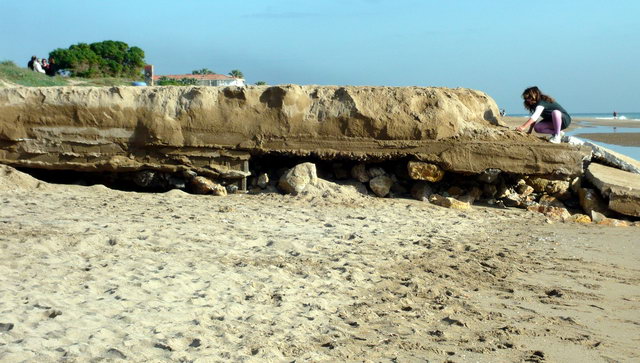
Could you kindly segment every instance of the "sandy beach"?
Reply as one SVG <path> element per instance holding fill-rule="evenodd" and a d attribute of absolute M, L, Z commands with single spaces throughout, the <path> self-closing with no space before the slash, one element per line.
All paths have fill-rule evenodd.
<path fill-rule="evenodd" d="M 0 174 L 0 249 L 0 362 L 90 361 L 400 361 L 503 362 L 581 361 L 598 362 L 637 361 L 640 330 L 640 256 L 638 227 L 613 227 L 549 222 L 543 215 L 518 209 L 503 209 L 475 206 L 470 211 L 457 211 L 414 200 L 373 198 L 339 186 L 324 195 L 287 196 L 276 194 L 213 196 L 191 195 L 179 191 L 157 194 L 122 192 L 99 186 L 52 185 L 41 182 L 5 166 Z"/>

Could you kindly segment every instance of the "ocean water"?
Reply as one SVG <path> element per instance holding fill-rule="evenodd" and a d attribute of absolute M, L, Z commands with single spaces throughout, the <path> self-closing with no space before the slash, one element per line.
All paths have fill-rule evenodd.
<path fill-rule="evenodd" d="M 613 113 L 573 113 L 569 114 L 575 119 L 580 118 L 592 118 L 606 120 L 614 120 Z M 640 112 L 618 112 L 615 119 L 622 120 L 633 120 L 640 121 Z"/>

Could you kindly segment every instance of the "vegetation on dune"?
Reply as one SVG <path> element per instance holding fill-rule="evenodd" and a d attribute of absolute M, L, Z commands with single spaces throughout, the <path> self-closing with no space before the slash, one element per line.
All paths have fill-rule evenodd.
<path fill-rule="evenodd" d="M 2 61 L 0 64 L 0 79 L 6 81 L 24 86 L 37 86 L 41 87 L 52 86 L 63 86 L 68 84 L 67 80 L 60 76 L 51 77 L 39 72 L 35 72 L 25 67 L 25 68 L 18 67 L 13 61 Z"/>
<path fill-rule="evenodd" d="M 48 54 L 54 61 L 57 68 L 70 71 L 72 76 L 89 78 L 108 77 L 124 77 L 137 79 L 141 79 L 145 63 L 144 56 L 144 51 L 138 47 L 131 47 L 124 42 L 109 40 L 90 44 L 80 43 L 71 46 L 67 49 L 58 48 Z"/>
<path fill-rule="evenodd" d="M 74 78 L 59 76 L 51 77 L 41 73 L 35 72 L 25 67 L 24 68 L 17 66 L 13 61 L 0 61 L 0 79 L 12 83 L 22 86 L 33 87 L 64 86 L 74 85 L 75 86 L 115 86 L 130 85 L 133 80 L 129 78 L 100 78 L 96 79 Z"/>

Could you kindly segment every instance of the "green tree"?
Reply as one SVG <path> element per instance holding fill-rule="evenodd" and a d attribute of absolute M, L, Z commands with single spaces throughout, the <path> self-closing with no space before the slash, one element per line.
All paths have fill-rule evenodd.
<path fill-rule="evenodd" d="M 196 70 L 192 71 L 192 74 L 195 75 L 201 75 L 214 74 L 216 73 L 206 68 L 202 68 L 204 69 Z"/>
<path fill-rule="evenodd" d="M 238 78 L 244 78 L 244 76 L 242 72 L 240 70 L 234 69 L 228 73 L 231 77 Z"/>
<path fill-rule="evenodd" d="M 170 85 L 177 86 L 182 86 L 197 85 L 198 83 L 199 82 L 195 79 L 191 78 L 173 79 L 166 77 L 162 76 L 156 83 L 157 85 L 162 86 L 166 86 Z"/>
<path fill-rule="evenodd" d="M 57 68 L 70 71 L 73 76 L 88 77 L 86 78 L 111 76 L 112 77 L 129 77 L 138 78 L 143 70 L 145 64 L 144 57 L 144 51 L 138 47 L 130 47 L 125 42 L 109 40 L 91 44 L 79 43 L 71 46 L 67 49 L 59 48 L 49 53 L 49 57 L 53 58 Z"/>
<path fill-rule="evenodd" d="M 263 81 L 259 81 L 255 82 L 255 85 L 267 85 L 267 83 Z"/>

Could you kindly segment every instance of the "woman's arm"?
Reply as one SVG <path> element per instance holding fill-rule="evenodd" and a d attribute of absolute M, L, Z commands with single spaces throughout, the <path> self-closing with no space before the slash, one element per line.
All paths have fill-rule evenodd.
<path fill-rule="evenodd" d="M 531 133 L 533 124 L 535 124 L 535 123 L 540 116 L 545 107 L 542 106 L 537 106 L 534 112 L 524 124 L 516 128 L 517 131 L 522 131 L 526 129 L 527 128 L 529 128 L 529 133 Z"/>

